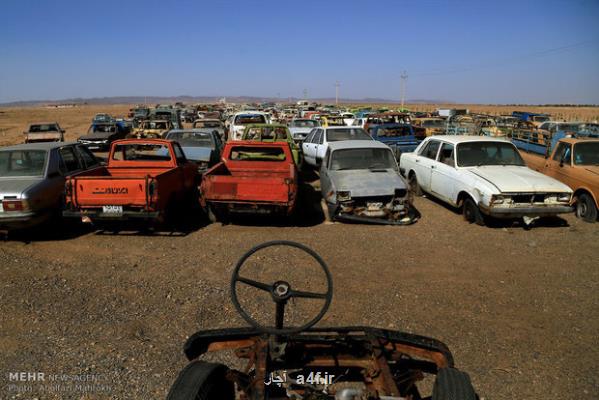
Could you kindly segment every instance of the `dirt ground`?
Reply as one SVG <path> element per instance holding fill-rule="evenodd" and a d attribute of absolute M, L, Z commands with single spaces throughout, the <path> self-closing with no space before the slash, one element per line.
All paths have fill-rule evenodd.
<path fill-rule="evenodd" d="M 432 337 L 445 342 L 453 353 L 457 367 L 469 373 L 478 394 L 485 399 L 569 399 L 599 397 L 599 296 L 599 224 L 586 224 L 569 215 L 562 218 L 544 220 L 530 230 L 508 224 L 481 227 L 467 224 L 458 213 L 428 198 L 416 198 L 416 205 L 423 217 L 415 225 L 399 227 L 323 223 L 319 213 L 309 213 L 295 225 L 273 220 L 264 221 L 240 220 L 228 225 L 198 223 L 188 234 L 166 235 L 108 234 L 75 225 L 39 232 L 34 236 L 16 236 L 0 242 L 0 399 L 164 399 L 178 372 L 187 363 L 181 349 L 186 338 L 197 330 L 246 325 L 229 301 L 229 281 L 235 262 L 248 248 L 268 240 L 283 239 L 298 241 L 315 249 L 330 266 L 336 290 L 330 310 L 318 326 L 365 325 L 402 330 Z M 67 377 L 54 382 L 12 382 L 9 373 L 25 371 Z M 316 283 L 317 276 L 298 261 L 298 267 L 280 270 L 309 285 Z M 73 387 L 72 376 L 92 376 L 89 387 Z M 265 317 L 271 315 L 269 308 L 263 308 Z M 70 123 L 84 125 L 77 117 Z M 309 187 L 307 201 L 313 201 Z M 215 359 L 229 359 L 225 353 Z"/>

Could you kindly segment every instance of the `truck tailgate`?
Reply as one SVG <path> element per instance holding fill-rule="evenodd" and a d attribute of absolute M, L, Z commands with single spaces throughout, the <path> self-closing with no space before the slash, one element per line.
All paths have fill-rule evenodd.
<path fill-rule="evenodd" d="M 77 177 L 73 179 L 71 189 L 72 193 L 71 197 L 76 206 L 84 207 L 108 205 L 132 205 L 145 206 L 148 201 L 147 187 L 153 179 L 152 177 L 140 178 L 114 177 Z"/>
<path fill-rule="evenodd" d="M 207 200 L 225 201 L 254 202 L 266 202 L 287 203 L 289 200 L 289 186 L 285 181 L 283 177 L 277 176 L 272 177 L 226 176 L 208 176 L 205 185 L 206 191 L 204 194 Z"/>

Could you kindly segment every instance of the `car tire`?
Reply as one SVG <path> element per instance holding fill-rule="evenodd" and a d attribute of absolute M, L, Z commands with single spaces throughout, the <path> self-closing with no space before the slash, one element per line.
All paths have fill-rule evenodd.
<path fill-rule="evenodd" d="M 217 364 L 200 361 L 193 361 L 186 366 L 179 374 L 167 396 L 167 400 L 235 400 L 234 386 L 232 382 L 227 380 L 225 376 L 228 368 L 221 364 Z"/>
<path fill-rule="evenodd" d="M 470 223 L 476 223 L 477 225 L 484 226 L 484 219 L 482 214 L 479 208 L 475 202 L 470 198 L 466 198 L 463 203 L 462 208 L 462 212 L 465 220 Z"/>
<path fill-rule="evenodd" d="M 580 218 L 586 222 L 592 223 L 597 220 L 598 212 L 597 208 L 593 199 L 588 193 L 583 193 L 578 196 L 576 203 L 576 217 Z"/>
<path fill-rule="evenodd" d="M 410 191 L 415 195 L 413 196 L 422 196 L 423 193 L 421 188 L 419 184 L 415 173 L 413 171 L 410 175 L 409 173 L 408 183 Z"/>
<path fill-rule="evenodd" d="M 218 222 L 218 219 L 213 207 L 209 206 L 207 206 L 206 211 L 207 216 L 210 223 L 214 223 Z"/>
<path fill-rule="evenodd" d="M 477 396 L 467 373 L 458 370 L 454 368 L 443 368 L 438 371 L 433 388 L 432 395 L 432 400 L 476 400 Z"/>

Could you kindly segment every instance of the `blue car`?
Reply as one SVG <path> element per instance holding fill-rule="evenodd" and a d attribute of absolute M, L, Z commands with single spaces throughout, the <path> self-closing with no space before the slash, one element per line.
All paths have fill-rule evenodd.
<path fill-rule="evenodd" d="M 401 154 L 407 152 L 413 152 L 417 146 L 421 143 L 425 136 L 425 134 L 419 130 L 417 131 L 411 124 L 385 124 L 381 125 L 376 125 L 369 127 L 368 132 L 374 140 L 379 141 L 389 146 L 394 153 L 397 160 Z"/>

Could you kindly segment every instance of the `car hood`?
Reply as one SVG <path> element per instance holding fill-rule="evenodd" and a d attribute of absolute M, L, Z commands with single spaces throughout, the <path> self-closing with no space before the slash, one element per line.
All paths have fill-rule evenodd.
<path fill-rule="evenodd" d="M 350 191 L 352 197 L 383 196 L 394 194 L 395 189 L 406 189 L 406 184 L 396 171 L 392 170 L 379 171 L 359 170 L 346 170 L 344 171 L 329 171 L 328 173 L 334 186 L 337 191 Z"/>
<path fill-rule="evenodd" d="M 116 134 L 113 132 L 97 132 L 85 135 L 79 137 L 80 140 L 103 140 L 107 139 Z"/>
<path fill-rule="evenodd" d="M 7 196 L 16 196 L 20 198 L 25 191 L 31 187 L 43 181 L 45 179 L 41 177 L 31 178 L 6 177 L 4 178 L 0 178 L 0 198 Z"/>
<path fill-rule="evenodd" d="M 471 173 L 489 182 L 495 186 L 502 192 L 506 193 L 513 192 L 571 192 L 570 188 L 564 184 L 552 178 L 542 174 L 527 167 L 517 166 L 482 166 L 469 169 Z"/>
<path fill-rule="evenodd" d="M 207 147 L 182 147 L 184 153 L 187 159 L 194 161 L 210 161 L 212 149 Z"/>

